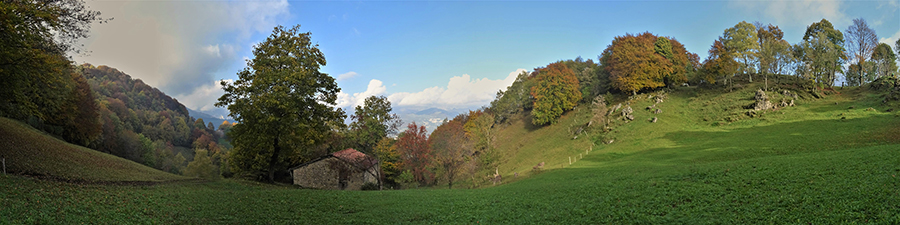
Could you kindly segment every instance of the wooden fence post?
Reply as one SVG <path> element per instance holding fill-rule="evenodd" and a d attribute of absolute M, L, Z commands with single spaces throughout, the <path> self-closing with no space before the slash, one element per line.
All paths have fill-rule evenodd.
<path fill-rule="evenodd" d="M 571 155 L 569 158 L 569 164 L 571 165 L 572 164 Z"/>
<path fill-rule="evenodd" d="M 5 158 L 2 158 L 3 171 L 4 175 L 8 174 L 6 172 L 5 162 Z"/>

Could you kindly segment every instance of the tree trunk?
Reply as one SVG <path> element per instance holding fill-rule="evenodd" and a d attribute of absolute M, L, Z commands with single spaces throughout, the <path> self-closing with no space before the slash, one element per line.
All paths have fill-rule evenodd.
<path fill-rule="evenodd" d="M 268 182 L 270 183 L 274 183 L 274 175 L 276 167 L 277 161 L 281 148 L 279 144 L 279 138 L 276 136 L 274 141 L 273 152 L 269 162 L 268 175 Z"/>
<path fill-rule="evenodd" d="M 861 86 L 863 85 L 863 77 L 865 73 L 865 70 L 864 61 L 861 59 L 858 60 L 859 72 L 860 70 L 859 77 L 859 81 L 858 85 Z"/>

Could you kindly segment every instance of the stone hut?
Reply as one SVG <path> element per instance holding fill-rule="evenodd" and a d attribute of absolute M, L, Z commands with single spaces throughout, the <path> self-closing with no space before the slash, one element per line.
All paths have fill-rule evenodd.
<path fill-rule="evenodd" d="M 293 180 L 293 184 L 308 188 L 323 189 L 346 190 L 360 190 L 365 183 L 377 183 L 378 167 L 378 162 L 375 158 L 350 148 L 348 148 L 299 165 L 289 169 Z"/>

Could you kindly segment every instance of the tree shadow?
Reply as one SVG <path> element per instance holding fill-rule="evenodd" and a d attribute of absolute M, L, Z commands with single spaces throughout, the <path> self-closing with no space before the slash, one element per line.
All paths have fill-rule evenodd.
<path fill-rule="evenodd" d="M 742 159 L 791 154 L 838 150 L 886 144 L 900 143 L 897 132 L 900 132 L 900 120 L 892 115 L 871 115 L 871 116 L 853 119 L 817 120 L 783 123 L 722 131 L 681 131 L 669 133 L 661 137 L 675 143 L 675 147 L 651 148 L 623 156 L 609 155 L 621 153 L 607 153 L 607 155 L 594 155 L 582 159 L 594 162 L 614 162 L 620 159 L 638 157 L 643 161 L 648 161 L 678 163 L 691 163 L 729 161 Z"/>

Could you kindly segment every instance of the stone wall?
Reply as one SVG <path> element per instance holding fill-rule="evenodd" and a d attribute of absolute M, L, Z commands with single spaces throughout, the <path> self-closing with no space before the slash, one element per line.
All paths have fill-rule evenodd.
<path fill-rule="evenodd" d="M 339 189 L 354 190 L 360 190 L 363 185 L 368 182 L 377 183 L 377 178 L 368 172 L 355 169 L 346 169 L 347 175 L 342 184 L 340 177 L 340 173 L 339 168 L 343 166 L 345 168 L 353 168 L 347 163 L 337 158 L 329 157 L 296 169 L 291 172 L 294 184 L 307 188 L 341 190 Z M 375 166 L 369 170 L 375 171 Z"/>

